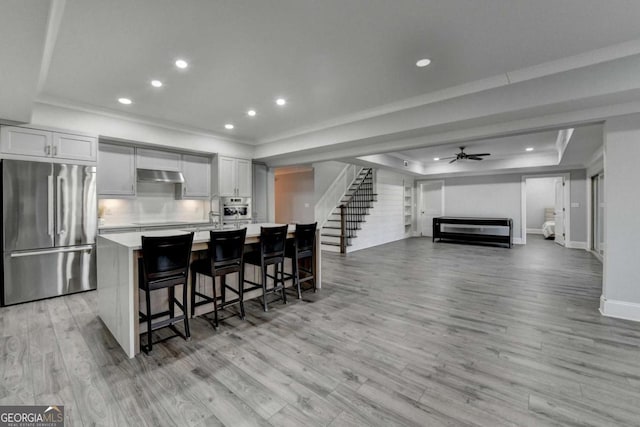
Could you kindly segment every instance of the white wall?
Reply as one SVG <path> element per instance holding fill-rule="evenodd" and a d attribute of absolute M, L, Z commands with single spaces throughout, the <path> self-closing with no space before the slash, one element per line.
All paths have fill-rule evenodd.
<path fill-rule="evenodd" d="M 375 246 L 409 237 L 411 232 L 405 232 L 404 219 L 404 198 L 403 179 L 409 182 L 413 188 L 413 178 L 394 173 L 386 170 L 378 169 L 376 173 L 376 184 L 377 200 L 366 219 L 361 225 L 362 229 L 357 231 L 357 237 L 352 240 L 352 246 L 348 248 L 348 252 Z"/>
<path fill-rule="evenodd" d="M 504 217 L 512 218 L 514 223 L 513 235 L 517 242 L 522 238 L 521 233 L 521 190 L 522 174 L 505 174 L 501 175 L 474 176 L 451 178 L 445 178 L 445 216 L 471 216 Z M 586 179 L 585 170 L 571 170 L 570 175 L 570 184 L 571 203 L 577 203 L 576 207 L 570 207 L 570 234 L 571 242 L 586 242 L 587 236 L 587 218 Z M 557 171 L 558 175 L 567 171 Z"/>
<path fill-rule="evenodd" d="M 526 216 L 527 222 L 526 226 L 527 230 L 541 230 L 543 224 L 545 220 L 545 208 L 554 208 L 555 204 L 555 186 L 558 178 L 548 177 L 546 178 L 534 178 L 526 180 L 526 200 L 527 214 Z"/>
<path fill-rule="evenodd" d="M 276 223 L 310 223 L 314 222 L 314 209 L 315 205 L 314 188 L 314 171 L 299 172 L 282 174 L 276 174 L 275 179 L 275 219 Z"/>
<path fill-rule="evenodd" d="M 137 197 L 133 199 L 99 199 L 99 207 L 103 208 L 105 212 L 104 217 L 105 225 L 112 225 L 129 224 L 133 222 L 174 221 L 208 221 L 209 202 L 200 200 L 175 200 L 175 185 L 159 183 L 137 183 Z"/>
<path fill-rule="evenodd" d="M 341 172 L 347 165 L 346 163 L 335 161 L 328 161 L 326 162 L 320 162 L 312 164 L 314 171 L 314 185 L 315 201 L 317 202 L 325 193 L 329 187 Z"/>
<path fill-rule="evenodd" d="M 604 162 L 605 176 L 605 247 L 603 292 L 601 302 L 601 310 L 605 315 L 630 319 L 640 321 L 640 268 L 638 270 L 640 233 L 640 169 L 637 162 L 640 157 L 640 114 L 608 120 L 605 124 Z"/>
<path fill-rule="evenodd" d="M 451 178 L 445 179 L 445 215 L 450 216 L 504 217 L 513 219 L 513 237 L 521 239 L 521 175 L 495 175 L 490 176 Z"/>

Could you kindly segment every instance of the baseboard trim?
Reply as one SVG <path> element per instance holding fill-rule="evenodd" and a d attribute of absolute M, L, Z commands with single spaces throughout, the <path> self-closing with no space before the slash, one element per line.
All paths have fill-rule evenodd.
<path fill-rule="evenodd" d="M 603 256 L 598 253 L 598 252 L 591 250 L 587 249 L 588 253 L 589 252 L 597 259 L 602 263 L 604 262 Z"/>
<path fill-rule="evenodd" d="M 565 243 L 565 248 L 580 249 L 587 250 L 587 244 L 588 243 L 584 242 L 569 241 Z"/>
<path fill-rule="evenodd" d="M 518 238 L 514 237 L 512 240 L 513 245 L 514 244 L 518 244 L 519 245 L 523 244 L 522 238 Z"/>
<path fill-rule="evenodd" d="M 541 235 L 543 234 L 543 230 L 541 229 L 528 229 L 526 230 L 527 234 L 537 234 Z"/>
<path fill-rule="evenodd" d="M 628 320 L 640 322 L 640 304 L 622 301 L 606 299 L 603 295 L 600 299 L 600 313 L 604 316 Z"/>

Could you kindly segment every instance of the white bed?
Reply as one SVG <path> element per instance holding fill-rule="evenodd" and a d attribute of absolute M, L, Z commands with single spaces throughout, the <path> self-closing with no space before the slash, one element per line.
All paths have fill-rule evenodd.
<path fill-rule="evenodd" d="M 555 237 L 555 212 L 554 208 L 545 208 L 545 221 L 542 226 L 542 232 L 544 237 L 548 239 L 549 238 Z"/>

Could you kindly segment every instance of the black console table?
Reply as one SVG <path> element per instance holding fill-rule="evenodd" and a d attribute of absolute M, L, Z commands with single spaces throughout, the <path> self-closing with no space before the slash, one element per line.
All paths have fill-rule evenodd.
<path fill-rule="evenodd" d="M 433 242 L 437 239 L 441 239 L 472 242 L 486 242 L 507 244 L 510 249 L 512 246 L 513 222 L 511 218 L 490 218 L 468 217 L 437 217 L 433 219 Z M 508 227 L 508 235 L 504 234 L 488 233 L 476 233 L 467 231 L 462 227 L 457 231 L 453 231 L 453 227 L 448 231 L 442 231 L 442 225 L 469 226 L 475 228 L 484 227 Z"/>

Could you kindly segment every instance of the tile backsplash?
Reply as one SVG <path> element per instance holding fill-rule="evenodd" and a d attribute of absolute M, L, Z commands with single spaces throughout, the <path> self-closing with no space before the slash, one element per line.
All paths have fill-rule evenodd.
<path fill-rule="evenodd" d="M 151 183 L 138 183 L 137 190 L 137 197 L 133 199 L 99 199 L 98 203 L 99 211 L 103 214 L 104 225 L 125 224 L 137 222 L 190 221 L 208 221 L 209 200 L 175 200 L 175 184 Z"/>

